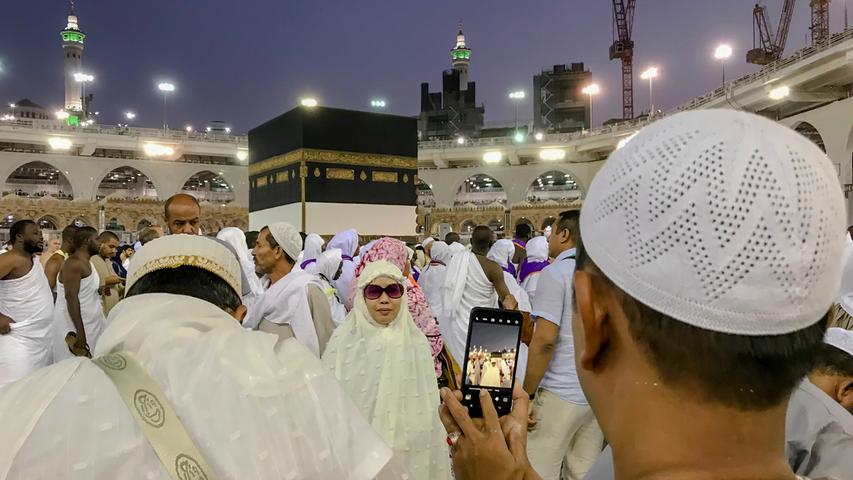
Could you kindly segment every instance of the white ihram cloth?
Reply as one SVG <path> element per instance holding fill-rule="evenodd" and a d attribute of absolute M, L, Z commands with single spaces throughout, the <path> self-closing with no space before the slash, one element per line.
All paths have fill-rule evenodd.
<path fill-rule="evenodd" d="M 309 351 L 292 339 L 275 346 L 278 338 L 267 333 L 245 331 L 234 319 L 208 302 L 187 296 L 153 293 L 126 298 L 110 312 L 110 323 L 97 346 L 96 356 L 124 350 L 132 353 L 163 391 L 195 444 L 220 479 L 369 479 L 377 475 L 392 453 L 366 422 L 336 380 Z M 55 479 L 130 479 L 171 480 L 111 381 L 92 361 L 77 357 L 47 367 L 0 391 L 0 480 Z"/>
<path fill-rule="evenodd" d="M 50 364 L 52 360 L 53 324 L 54 307 L 52 294 L 41 264 L 35 257 L 32 267 L 28 273 L 20 278 L 8 280 L 0 280 L 0 312 L 14 320 L 10 325 L 11 332 L 0 336 L 0 387 L 23 377 L 33 371 Z"/>
<path fill-rule="evenodd" d="M 474 307 L 496 308 L 498 304 L 497 294 L 493 285 L 486 276 L 475 254 L 468 251 L 460 251 L 454 255 L 447 269 L 445 282 L 442 291 L 443 304 L 445 308 L 444 315 L 445 319 L 440 324 L 440 329 L 443 339 L 454 359 L 460 364 L 464 361 L 464 353 L 467 337 L 469 316 L 471 311 Z"/>
<path fill-rule="evenodd" d="M 389 325 L 383 326 L 372 319 L 363 296 L 363 288 L 378 277 L 385 276 L 405 285 L 405 280 L 398 268 L 385 261 L 370 262 L 360 274 L 353 309 L 333 334 L 324 353 L 323 362 L 335 375 L 363 414 L 394 451 L 395 457 L 417 480 L 448 479 L 450 470 L 444 430 L 438 416 L 439 398 L 430 346 L 424 335 L 415 324 L 407 306 L 407 295 L 401 296 L 399 314 Z"/>
<path fill-rule="evenodd" d="M 309 284 L 315 283 L 315 277 L 303 271 L 292 271 L 270 286 L 268 276 L 264 276 L 261 280 L 263 285 L 267 286 L 267 290 L 249 308 L 243 323 L 244 327 L 254 329 L 264 320 L 280 325 L 290 325 L 295 338 L 318 357 L 320 356 L 319 341 L 309 305 L 306 290 Z"/>
<path fill-rule="evenodd" d="M 89 349 L 93 352 L 106 325 L 106 321 L 99 292 L 100 280 L 95 267 L 90 263 L 91 274 L 81 279 L 78 294 L 81 317 Z M 56 284 L 57 294 L 54 315 L 54 361 L 58 361 L 72 357 L 65 340 L 68 333 L 76 331 L 70 315 L 65 297 L 65 290 L 63 284 L 58 278 Z"/>
<path fill-rule="evenodd" d="M 232 246 L 237 255 L 244 278 L 248 281 L 252 301 L 263 293 L 263 288 L 255 272 L 255 265 L 250 252 L 245 242 L 245 234 L 239 229 L 235 227 L 225 227 L 217 234 L 216 238 L 225 242 Z M 249 305 L 246 301 L 248 296 L 244 296 L 244 304 Z"/>
<path fill-rule="evenodd" d="M 447 265 L 450 261 L 450 250 L 448 245 L 442 241 L 432 241 L 431 261 L 428 265 L 421 273 L 418 283 L 423 291 L 430 307 L 440 324 L 443 320 L 443 312 L 444 310 L 441 290 L 446 278 Z"/>

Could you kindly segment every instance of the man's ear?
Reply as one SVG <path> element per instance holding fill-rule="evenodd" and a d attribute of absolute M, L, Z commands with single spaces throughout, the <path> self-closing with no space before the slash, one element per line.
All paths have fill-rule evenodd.
<path fill-rule="evenodd" d="M 849 377 L 843 377 L 836 390 L 836 400 L 843 407 L 852 413 L 853 413 L 853 378 Z"/>
<path fill-rule="evenodd" d="M 242 304 L 234 310 L 229 312 L 241 325 L 247 313 L 247 307 Z"/>
<path fill-rule="evenodd" d="M 581 350 L 575 352 L 579 364 L 582 368 L 593 371 L 605 353 L 609 343 L 611 327 L 605 301 L 600 290 L 595 288 L 595 281 L 594 274 L 580 270 L 574 272 L 574 300 L 576 304 L 576 319 L 581 335 L 581 341 L 575 343 Z"/>

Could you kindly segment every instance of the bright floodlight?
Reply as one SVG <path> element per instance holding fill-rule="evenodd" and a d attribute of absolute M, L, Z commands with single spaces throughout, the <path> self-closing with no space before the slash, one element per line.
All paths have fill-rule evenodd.
<path fill-rule="evenodd" d="M 236 153 L 236 156 L 239 161 L 245 161 L 248 157 L 249 153 L 248 150 L 242 149 L 238 149 Z"/>
<path fill-rule="evenodd" d="M 72 143 L 70 139 L 62 137 L 49 137 L 48 142 L 49 146 L 54 150 L 70 150 L 72 146 Z"/>
<path fill-rule="evenodd" d="M 125 115 L 126 119 L 131 120 L 133 120 L 136 116 L 137 115 L 133 112 L 129 111 L 124 113 L 126 114 Z"/>
<path fill-rule="evenodd" d="M 483 160 L 488 163 L 494 163 L 502 161 L 502 153 L 499 151 L 491 151 L 483 153 Z"/>
<path fill-rule="evenodd" d="M 544 149 L 540 151 L 539 155 L 540 159 L 552 161 L 557 160 L 562 160 L 565 158 L 566 154 L 565 150 L 559 149 L 553 148 L 555 149 Z"/>
<path fill-rule="evenodd" d="M 9 107 L 14 109 L 15 108 L 17 107 L 15 103 L 9 103 Z"/>
<path fill-rule="evenodd" d="M 189 125 L 188 124 L 185 128 L 186 132 L 188 132 L 188 133 L 193 131 L 193 127 Z"/>
<path fill-rule="evenodd" d="M 652 79 L 657 77 L 658 75 L 658 68 L 656 67 L 651 67 L 641 73 L 641 79 L 646 80 Z"/>
<path fill-rule="evenodd" d="M 160 91 L 167 92 L 173 92 L 176 88 L 174 84 L 167 82 L 163 82 L 158 84 L 158 88 Z"/>
<path fill-rule="evenodd" d="M 165 145 L 153 143 L 146 143 L 143 147 L 144 152 L 148 156 L 154 157 L 159 156 L 169 156 L 173 155 L 174 151 L 172 147 Z"/>
<path fill-rule="evenodd" d="M 456 139 L 457 144 L 462 145 L 464 145 L 466 141 L 465 139 L 466 138 L 461 136 Z"/>
<path fill-rule="evenodd" d="M 596 95 L 600 92 L 600 88 L 598 84 L 593 83 L 587 86 L 582 89 L 582 93 L 589 95 Z"/>
<path fill-rule="evenodd" d="M 56 118 L 60 120 L 64 120 L 68 118 L 69 117 L 69 113 L 65 111 L 61 110 L 60 110 L 56 112 L 55 113 Z"/>
<path fill-rule="evenodd" d="M 534 137 L 537 141 L 541 141 L 544 137 L 543 133 L 541 132 L 536 132 L 534 136 Z"/>
<path fill-rule="evenodd" d="M 226 127 L 225 130 L 226 133 L 231 133 L 231 129 L 230 127 Z"/>
<path fill-rule="evenodd" d="M 525 97 L 525 92 L 520 90 L 519 91 L 515 91 L 510 93 L 509 96 L 510 99 L 524 99 Z"/>
<path fill-rule="evenodd" d="M 94 76 L 89 74 L 81 73 L 76 73 L 72 75 L 74 76 L 73 77 L 76 82 L 93 82 L 94 80 Z"/>
<path fill-rule="evenodd" d="M 302 106 L 307 107 L 315 107 L 318 105 L 318 101 L 314 98 L 302 98 L 300 102 Z"/>
<path fill-rule="evenodd" d="M 517 143 L 521 143 L 524 141 L 525 137 L 525 135 L 524 134 L 520 132 L 516 132 L 513 137 L 515 142 Z"/>
<path fill-rule="evenodd" d="M 386 106 L 386 101 L 382 99 L 375 99 L 370 102 L 371 106 L 375 108 L 385 108 Z"/>
<path fill-rule="evenodd" d="M 790 88 L 787 86 L 782 86 L 771 89 L 769 93 L 769 98 L 775 100 L 780 100 L 790 95 Z"/>
<path fill-rule="evenodd" d="M 721 44 L 717 46 L 714 52 L 714 58 L 718 60 L 723 60 L 729 58 L 732 54 L 732 47 L 727 44 Z"/>

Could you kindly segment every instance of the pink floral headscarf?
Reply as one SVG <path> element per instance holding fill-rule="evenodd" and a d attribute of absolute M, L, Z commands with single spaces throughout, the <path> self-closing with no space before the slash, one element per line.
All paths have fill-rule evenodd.
<path fill-rule="evenodd" d="M 408 308 L 412 317 L 419 328 L 424 334 L 429 342 L 435 365 L 436 376 L 441 376 L 441 364 L 438 357 L 443 347 L 443 342 L 435 316 L 429 306 L 423 292 L 415 282 L 407 287 Z M 366 252 L 360 257 L 360 261 L 356 269 L 353 285 L 357 285 L 357 279 L 367 263 L 384 260 L 394 265 L 404 272 L 409 261 L 408 253 L 405 243 L 389 237 L 385 237 L 380 239 Z M 350 293 L 350 299 L 354 298 L 355 287 Z"/>

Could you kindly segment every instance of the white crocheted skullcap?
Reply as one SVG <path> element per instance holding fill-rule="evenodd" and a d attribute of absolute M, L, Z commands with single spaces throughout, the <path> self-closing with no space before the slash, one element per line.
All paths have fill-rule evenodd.
<path fill-rule="evenodd" d="M 298 230 L 293 226 L 286 222 L 276 222 L 268 225 L 267 227 L 273 237 L 291 259 L 296 260 L 303 248 L 303 242 Z"/>
<path fill-rule="evenodd" d="M 129 267 L 126 282 L 126 288 L 129 292 L 134 284 L 147 274 L 159 270 L 177 268 L 183 266 L 191 266 L 200 268 L 208 271 L 219 277 L 231 286 L 239 296 L 242 291 L 242 280 L 240 263 L 233 251 L 215 239 L 194 235 L 181 234 L 166 236 L 150 241 L 135 253 Z"/>
<path fill-rule="evenodd" d="M 824 339 L 824 342 L 843 351 L 852 356 L 853 356 L 853 331 L 835 327 L 827 329 Z"/>
<path fill-rule="evenodd" d="M 789 333 L 814 324 L 826 313 L 839 292 L 846 208 L 835 169 L 825 154 L 807 138 L 765 117 L 728 109 L 684 112 L 656 121 L 611 155 L 591 184 L 581 212 L 580 223 L 584 249 L 607 277 L 638 301 L 677 320 L 706 330 L 741 335 L 773 335 Z"/>

